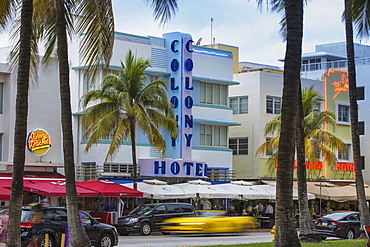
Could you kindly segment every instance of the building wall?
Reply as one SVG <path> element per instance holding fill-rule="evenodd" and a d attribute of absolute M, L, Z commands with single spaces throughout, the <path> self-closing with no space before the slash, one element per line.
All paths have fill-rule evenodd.
<path fill-rule="evenodd" d="M 56 60 L 52 58 L 48 65 L 40 65 L 37 69 L 39 75 L 30 81 L 29 92 L 28 128 L 28 133 L 36 129 L 43 129 L 49 134 L 51 141 L 51 147 L 45 155 L 41 156 L 36 156 L 26 149 L 26 162 L 34 162 L 63 163 L 62 151 L 62 143 L 60 109 L 60 102 L 58 77 Z M 3 161 L 12 161 L 14 150 L 14 131 L 16 99 L 16 74 L 12 72 L 8 64 L 3 64 L 0 64 L 0 83 L 4 83 L 3 114 L 0 114 L 0 131 L 3 135 Z M 3 51 L 5 55 L 8 52 Z"/>
<path fill-rule="evenodd" d="M 234 80 L 241 84 L 230 87 L 229 98 L 248 96 L 248 113 L 244 114 L 233 114 L 234 121 L 240 123 L 241 126 L 230 127 L 230 138 L 235 138 L 248 137 L 248 155 L 233 155 L 233 161 L 234 169 L 236 174 L 236 178 L 241 179 L 256 179 L 262 177 L 276 177 L 276 169 L 273 167 L 269 167 L 266 163 L 269 157 L 265 155 L 257 153 L 258 148 L 265 142 L 267 137 L 272 137 L 277 136 L 264 136 L 264 130 L 265 124 L 274 118 L 276 114 L 266 113 L 266 97 L 269 96 L 280 98 L 282 97 L 283 81 L 283 74 L 260 71 L 234 74 Z M 323 93 L 323 82 L 321 81 L 302 79 L 302 87 L 305 88 L 312 86 L 318 91 Z"/>
<path fill-rule="evenodd" d="M 233 81 L 233 59 L 231 52 L 212 48 L 207 48 L 199 46 L 193 46 L 192 58 L 194 65 L 192 72 L 192 95 L 194 103 L 192 110 L 194 121 L 192 145 L 191 155 L 193 160 L 202 161 L 206 162 L 209 167 L 220 167 L 232 170 L 232 159 L 231 150 L 227 148 L 200 146 L 199 133 L 200 122 L 205 121 L 209 124 L 222 125 L 226 126 L 234 124 L 231 110 L 228 106 L 206 105 L 200 103 L 200 85 L 201 81 L 226 85 L 237 84 Z M 137 56 L 147 58 L 152 61 L 153 66 L 147 70 L 148 74 L 159 75 L 169 81 L 171 72 L 169 52 L 170 40 L 184 36 L 192 38 L 189 34 L 175 33 L 164 34 L 163 38 L 155 37 L 145 37 L 122 33 L 117 33 L 116 36 L 112 60 L 110 66 L 113 69 L 119 69 L 120 65 L 119 61 L 124 59 L 129 49 L 133 50 Z M 77 164 L 88 163 L 94 162 L 101 167 L 104 163 L 109 143 L 109 141 L 101 141 L 89 151 L 85 152 L 86 141 L 82 140 L 83 131 L 78 121 L 80 117 L 78 113 L 82 111 L 81 106 L 76 104 L 86 90 L 84 79 L 84 68 L 76 57 L 72 60 L 73 68 L 71 75 L 73 100 L 75 103 L 73 107 L 74 117 L 74 127 L 76 144 L 80 144 L 76 149 Z M 138 135 L 137 148 L 138 159 L 156 158 L 156 156 L 144 135 Z M 125 142 L 114 157 L 107 162 L 125 164 L 132 164 L 131 155 L 131 143 Z M 167 143 L 167 158 L 176 158 L 170 145 L 171 141 L 168 135 L 164 133 Z M 104 78 L 100 73 L 100 81 Z"/>

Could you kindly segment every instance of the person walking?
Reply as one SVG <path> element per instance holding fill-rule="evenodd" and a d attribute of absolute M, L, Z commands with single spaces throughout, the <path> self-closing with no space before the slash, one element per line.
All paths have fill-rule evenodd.
<path fill-rule="evenodd" d="M 45 208 L 45 205 L 42 205 L 39 201 L 39 199 L 37 195 L 32 198 L 32 202 L 28 205 L 32 208 L 31 217 L 31 221 L 32 225 L 31 232 L 31 241 L 29 245 L 26 247 L 37 247 L 38 245 L 38 235 L 39 231 L 43 229 L 43 224 L 44 220 L 43 215 L 43 208 Z"/>

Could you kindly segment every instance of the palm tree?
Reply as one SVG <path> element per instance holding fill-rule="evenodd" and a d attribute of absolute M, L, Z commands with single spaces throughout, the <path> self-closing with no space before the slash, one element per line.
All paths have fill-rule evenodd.
<path fill-rule="evenodd" d="M 303 121 L 298 121 L 296 142 L 298 171 L 297 171 L 299 191 L 300 228 L 300 238 L 302 242 L 320 242 L 315 228 L 310 219 L 309 222 L 306 218 L 311 218 L 309 212 L 307 198 L 306 175 L 305 160 L 318 161 L 321 153 L 325 157 L 328 164 L 333 165 L 337 162 L 335 149 L 342 150 L 345 148 L 345 144 L 333 134 L 320 128 L 326 123 L 334 128 L 336 122 L 334 113 L 327 111 L 320 112 L 316 110 L 318 105 L 323 101 L 322 96 L 311 87 L 301 93 L 302 97 L 299 97 L 302 106 L 297 108 L 302 108 L 301 118 L 298 111 L 298 117 Z M 279 156 L 278 146 L 280 135 L 267 141 L 260 146 L 258 150 L 259 153 L 266 153 L 266 151 L 274 151 L 268 163 L 273 166 Z M 281 125 L 281 116 L 279 115 L 265 125 L 265 135 L 268 135 L 280 132 Z M 299 127 L 300 122 L 302 122 L 302 127 Z"/>
<path fill-rule="evenodd" d="M 85 150 L 89 150 L 91 146 L 108 133 L 113 132 L 113 137 L 106 158 L 107 159 L 113 155 L 120 146 L 120 142 L 129 137 L 131 141 L 131 147 L 134 178 L 134 189 L 137 189 L 137 168 L 136 145 L 136 132 L 138 128 L 145 134 L 146 134 L 150 143 L 157 149 L 162 151 L 164 157 L 166 144 L 164 139 L 161 133 L 162 129 L 167 130 L 171 137 L 177 137 L 177 123 L 174 117 L 174 112 L 167 96 L 167 83 L 162 80 L 153 81 L 148 83 L 148 79 L 145 75 L 145 69 L 151 66 L 148 59 L 138 58 L 129 50 L 124 63 L 121 62 L 122 69 L 119 76 L 113 75 L 108 75 L 103 81 L 100 89 L 86 93 L 83 98 L 83 108 L 87 107 L 90 103 L 99 101 L 99 103 L 87 108 L 82 116 L 83 124 L 88 127 L 85 136 L 90 136 L 89 140 L 86 146 Z"/>
<path fill-rule="evenodd" d="M 70 246 L 89 246 L 90 243 L 82 229 L 78 216 L 77 197 L 75 186 L 74 159 L 73 150 L 72 122 L 71 118 L 70 101 L 67 33 L 73 34 L 73 19 L 76 15 L 79 21 L 76 29 L 78 34 L 87 33 L 83 42 L 81 52 L 83 61 L 89 65 L 89 69 L 94 72 L 102 60 L 108 67 L 112 50 L 114 37 L 113 30 L 113 14 L 111 1 L 58 0 L 52 1 L 37 1 L 38 11 L 34 13 L 44 13 L 44 15 L 34 15 L 38 17 L 32 22 L 30 17 L 22 14 L 21 24 L 28 26 L 20 27 L 22 40 L 18 43 L 20 58 L 20 67 L 27 59 L 30 64 L 30 56 L 26 54 L 30 47 L 37 50 L 37 40 L 45 39 L 47 44 L 45 59 L 46 61 L 54 51 L 55 43 L 58 47 L 57 51 L 60 71 L 60 86 L 62 113 L 63 145 L 67 190 L 68 221 L 71 231 Z M 15 146 L 15 154 L 19 158 L 14 160 L 15 173 L 12 173 L 18 177 L 12 181 L 23 181 L 24 156 L 20 155 L 25 148 L 26 133 L 21 130 L 27 131 L 27 114 L 16 114 L 21 120 L 17 122 L 26 124 L 15 124 L 23 128 L 15 132 L 23 135 L 15 138 L 15 142 L 19 139 L 19 144 Z M 164 24 L 169 20 L 177 8 L 177 0 L 151 1 L 147 0 L 155 14 L 155 19 Z M 1 13 L 0 18 L 1 28 L 8 22 L 17 8 L 19 2 L 7 0 L 0 4 Z M 21 91 L 18 87 L 18 92 L 23 98 L 17 97 L 17 102 L 27 105 L 28 91 L 28 73 L 23 70 L 18 70 L 18 80 L 27 81 L 27 89 Z M 19 239 L 19 215 L 14 214 L 9 223 L 15 228 L 14 234 L 9 235 L 10 242 Z M 17 183 L 13 187 L 16 194 L 12 198 L 21 198 L 23 184 Z M 23 41 L 27 40 L 22 32 L 28 27 L 29 32 L 33 34 L 33 40 L 27 43 L 27 49 Z M 24 0 L 22 5 L 27 6 L 27 12 L 32 18 L 33 2 Z M 27 106 L 18 108 L 27 112 Z M 31 29 L 32 24 L 38 28 Z M 13 246 L 19 246 L 18 242 Z"/>
<path fill-rule="evenodd" d="M 336 122 L 335 114 L 330 111 L 319 111 L 317 108 L 323 100 L 322 96 L 312 87 L 303 90 L 300 97 L 302 104 L 303 126 L 303 132 L 305 152 L 305 160 L 312 161 L 318 161 L 320 158 L 320 154 L 325 157 L 326 161 L 329 165 L 334 165 L 337 161 L 335 149 L 345 150 L 345 144 L 331 132 L 322 129 L 324 123 L 334 129 Z M 277 136 L 270 139 L 264 143 L 259 147 L 257 152 L 261 154 L 272 151 L 273 153 L 268 162 L 271 165 L 275 165 L 280 151 L 278 147 L 278 144 L 281 137 Z M 281 119 L 281 115 L 278 115 L 265 125 L 264 135 L 269 135 L 279 133 L 282 125 Z"/>
<path fill-rule="evenodd" d="M 370 220 L 369 209 L 367 205 L 362 171 L 362 167 L 359 132 L 358 125 L 358 109 L 356 91 L 357 86 L 356 79 L 355 57 L 354 50 L 353 35 L 352 14 L 357 26 L 360 36 L 368 36 L 369 25 L 369 18 L 363 18 L 364 14 L 368 17 L 368 7 L 364 4 L 368 1 L 359 0 L 355 1 L 349 0 L 344 0 L 345 8 L 344 15 L 346 35 L 346 42 L 348 65 L 349 92 L 350 104 L 351 133 L 352 139 L 353 158 L 355 163 L 356 187 L 358 201 L 359 211 L 361 215 L 361 225 L 370 225 Z"/>
<path fill-rule="evenodd" d="M 297 112 L 297 106 L 300 78 L 300 65 L 302 50 L 303 24 L 303 0 L 283 0 L 285 12 L 286 28 L 286 49 L 283 80 L 283 92 L 281 122 L 281 129 L 279 145 L 279 153 L 278 157 L 279 167 L 277 171 L 276 206 L 276 236 L 275 246 L 301 246 L 297 234 L 291 234 L 296 231 L 294 227 L 292 190 L 293 184 L 293 167 L 295 148 L 295 132 L 297 124 L 297 116 L 291 113 Z"/>
<path fill-rule="evenodd" d="M 21 241 L 19 231 L 20 225 L 23 188 L 23 179 L 25 159 L 25 152 L 27 132 L 28 104 L 28 93 L 30 65 L 32 26 L 33 0 L 23 0 L 21 10 L 21 21 L 19 45 L 20 45 L 18 63 L 16 109 L 16 114 L 14 142 L 13 170 L 11 196 L 9 218 L 7 237 L 7 242 L 6 246 L 11 247 L 21 246 Z M 18 5 L 18 1 L 3 1 L 0 5 L 0 28 L 2 29 L 12 20 L 12 16 L 16 10 Z"/>
<path fill-rule="evenodd" d="M 162 151 L 162 156 L 164 156 L 166 143 L 161 134 L 161 129 L 167 130 L 172 137 L 177 136 L 177 123 L 174 118 L 174 113 L 167 97 L 167 82 L 160 80 L 153 81 L 147 84 L 148 80 L 145 74 L 145 69 L 150 67 L 149 60 L 135 57 L 130 49 L 123 64 L 121 61 L 122 69 L 119 76 L 109 75 L 103 81 L 100 89 L 91 91 L 84 95 L 83 102 L 84 107 L 96 100 L 101 100 L 101 103 L 95 105 L 87 108 L 83 117 L 83 122 L 88 128 L 84 136 L 91 135 L 86 147 L 86 151 L 103 136 L 113 131 L 113 138 L 107 154 L 106 159 L 113 156 L 119 147 L 121 141 L 128 137 L 131 139 L 132 147 L 132 154 L 134 173 L 134 185 L 137 181 L 137 169 L 135 140 L 136 136 L 136 129 L 139 128 L 147 135 L 150 142 L 155 148 Z"/>

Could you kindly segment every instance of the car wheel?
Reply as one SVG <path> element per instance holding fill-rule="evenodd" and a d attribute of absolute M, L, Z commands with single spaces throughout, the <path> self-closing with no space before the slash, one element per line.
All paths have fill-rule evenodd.
<path fill-rule="evenodd" d="M 44 247 L 46 246 L 46 242 L 45 235 L 40 235 L 38 238 L 38 246 L 40 247 Z M 49 237 L 51 236 L 49 235 L 48 247 L 56 247 L 56 244 L 53 238 Z"/>
<path fill-rule="evenodd" d="M 346 234 L 345 238 L 348 239 L 354 239 L 355 238 L 355 234 L 353 230 L 351 229 L 349 229 Z"/>
<path fill-rule="evenodd" d="M 99 239 L 98 244 L 97 242 L 97 247 L 112 247 L 114 243 L 113 244 L 113 239 L 110 235 L 105 233 L 105 234 L 102 235 Z"/>
<path fill-rule="evenodd" d="M 118 233 L 122 236 L 128 236 L 129 234 L 129 232 L 123 231 L 118 231 Z"/>
<path fill-rule="evenodd" d="M 143 235 L 150 235 L 151 231 L 152 231 L 152 227 L 150 223 L 146 222 L 145 222 L 143 223 L 142 224 L 140 230 L 140 234 Z"/>

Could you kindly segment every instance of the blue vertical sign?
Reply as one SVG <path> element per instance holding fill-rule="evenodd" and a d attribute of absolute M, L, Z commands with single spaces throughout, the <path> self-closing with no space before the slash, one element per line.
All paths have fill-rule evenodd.
<path fill-rule="evenodd" d="M 172 158 L 191 160 L 192 143 L 193 135 L 192 131 L 193 125 L 193 117 L 192 112 L 193 102 L 192 91 L 193 93 L 192 78 L 192 72 L 194 65 L 192 57 L 192 39 L 190 35 L 176 32 L 176 33 L 165 34 L 167 49 L 167 61 L 170 74 L 170 100 L 173 106 L 178 124 L 179 134 L 177 138 L 171 141 L 172 154 Z"/>

